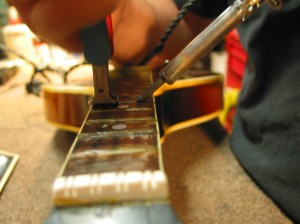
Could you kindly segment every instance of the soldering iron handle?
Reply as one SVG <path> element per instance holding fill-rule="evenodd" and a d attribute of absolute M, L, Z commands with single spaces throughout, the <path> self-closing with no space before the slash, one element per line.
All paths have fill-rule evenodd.
<path fill-rule="evenodd" d="M 241 23 L 247 16 L 251 14 L 254 9 L 259 6 L 260 0 L 236 0 L 234 4 L 229 7 L 218 17 L 203 31 L 189 44 L 172 60 L 159 72 L 161 79 L 170 84 L 174 83 L 177 80 L 187 71 L 199 60 L 200 60 L 210 52 L 216 45 L 222 41 L 227 34 Z M 257 2 L 257 5 L 252 3 Z"/>

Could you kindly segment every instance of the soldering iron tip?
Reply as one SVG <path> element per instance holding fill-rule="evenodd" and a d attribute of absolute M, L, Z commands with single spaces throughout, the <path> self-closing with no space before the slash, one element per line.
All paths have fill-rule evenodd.
<path fill-rule="evenodd" d="M 146 101 L 157 89 L 161 87 L 164 83 L 161 79 L 159 79 L 151 85 L 144 93 L 139 96 L 138 95 L 137 102 L 137 103 L 141 103 Z"/>
<path fill-rule="evenodd" d="M 143 95 L 139 95 L 136 101 L 137 103 L 141 103 L 145 101 L 146 99 Z"/>

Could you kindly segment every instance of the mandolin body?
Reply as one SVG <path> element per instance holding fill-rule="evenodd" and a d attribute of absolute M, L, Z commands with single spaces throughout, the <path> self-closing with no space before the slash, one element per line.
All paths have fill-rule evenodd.
<path fill-rule="evenodd" d="M 222 75 L 206 72 L 199 72 L 188 78 L 179 80 L 172 85 L 164 85 L 154 93 L 159 125 L 161 141 L 171 132 L 202 123 L 213 119 L 219 116 L 223 108 L 223 80 Z M 81 126 L 89 109 L 89 103 L 92 99 L 93 95 L 93 88 L 92 84 L 83 86 L 79 85 L 54 85 L 48 84 L 43 86 L 42 91 L 45 115 L 48 122 L 58 128 L 63 130 L 77 133 Z M 132 67 L 131 70 L 138 71 L 145 68 L 141 67 Z M 124 92 L 123 96 L 129 95 Z M 117 73 L 121 70 L 115 70 Z M 126 89 L 126 82 L 124 87 Z"/>

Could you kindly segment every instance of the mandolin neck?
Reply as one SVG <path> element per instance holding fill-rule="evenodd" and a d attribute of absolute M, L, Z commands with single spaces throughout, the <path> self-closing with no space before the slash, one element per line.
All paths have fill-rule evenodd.
<path fill-rule="evenodd" d="M 61 170 L 59 177 L 56 179 L 53 190 L 53 194 L 54 204 L 61 206 L 69 205 L 88 204 L 107 202 L 164 199 L 168 199 L 168 188 L 167 179 L 163 170 L 159 130 L 156 113 L 155 105 L 152 99 L 144 103 L 136 103 L 136 99 L 151 83 L 151 71 L 145 67 L 140 67 L 133 69 L 126 69 L 111 71 L 110 75 L 112 92 L 119 97 L 119 105 L 93 105 L 90 110 Z"/>

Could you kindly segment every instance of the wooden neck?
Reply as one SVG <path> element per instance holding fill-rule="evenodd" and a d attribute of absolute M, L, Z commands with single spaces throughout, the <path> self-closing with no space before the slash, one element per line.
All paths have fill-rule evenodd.
<path fill-rule="evenodd" d="M 136 103 L 136 98 L 151 84 L 151 71 L 143 66 L 135 69 L 125 69 L 113 71 L 110 73 L 112 91 L 119 97 L 120 101 L 118 105 L 108 105 L 92 106 L 63 166 L 59 176 L 55 182 L 53 190 L 53 194 L 54 204 L 59 205 L 89 204 L 93 203 L 130 200 L 139 200 L 161 198 L 168 198 L 168 186 L 166 177 L 163 170 L 159 130 L 154 102 L 150 100 L 144 103 Z"/>

